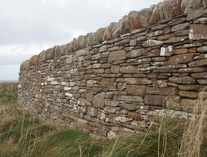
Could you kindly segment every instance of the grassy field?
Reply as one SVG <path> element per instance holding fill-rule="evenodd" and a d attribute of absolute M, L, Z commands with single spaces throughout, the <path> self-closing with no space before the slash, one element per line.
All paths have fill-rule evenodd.
<path fill-rule="evenodd" d="M 0 94 L 0 157 L 178 157 L 206 157 L 207 152 L 206 137 L 206 119 L 201 119 L 201 115 L 198 120 L 187 124 L 181 121 L 170 120 L 168 119 L 163 119 L 161 127 L 152 132 L 128 137 L 121 137 L 112 140 L 104 139 L 93 139 L 88 136 L 89 135 L 79 130 L 68 129 L 62 126 L 58 126 L 54 124 L 49 124 L 41 122 L 28 114 L 18 109 L 18 104 L 16 103 L 17 95 L 13 93 Z"/>

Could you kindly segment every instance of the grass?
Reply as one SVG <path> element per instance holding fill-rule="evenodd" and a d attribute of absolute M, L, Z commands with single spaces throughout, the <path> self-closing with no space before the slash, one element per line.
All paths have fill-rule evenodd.
<path fill-rule="evenodd" d="M 157 157 L 187 157 L 199 157 L 206 157 L 207 152 L 206 125 L 205 112 L 199 112 L 204 110 L 199 104 L 195 105 L 197 118 L 193 121 L 187 122 L 179 120 L 172 120 L 166 117 L 162 118 L 160 127 L 151 132 L 147 132 L 144 134 L 125 137 L 120 137 L 111 140 L 105 139 L 92 139 L 85 133 L 79 130 L 71 129 L 62 126 L 58 126 L 57 124 L 44 123 L 24 112 L 18 109 L 18 105 L 16 102 L 16 95 L 11 94 L 0 94 L 1 107 L 0 114 L 0 157 Z M 200 103 L 205 104 L 204 102 L 200 101 Z M 194 144 L 197 147 L 194 149 Z M 189 149 L 194 151 L 188 151 Z"/>

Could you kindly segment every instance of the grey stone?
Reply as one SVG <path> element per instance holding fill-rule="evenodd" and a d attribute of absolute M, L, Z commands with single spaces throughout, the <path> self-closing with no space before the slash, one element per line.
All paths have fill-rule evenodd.
<path fill-rule="evenodd" d="M 196 10 L 197 10 L 202 7 L 202 0 L 188 0 L 189 1 L 184 3 L 187 3 L 186 7 L 184 12 L 186 13 L 190 13 Z M 185 0 L 183 0 L 185 1 L 187 0 Z"/>
<path fill-rule="evenodd" d="M 207 52 L 207 46 L 202 46 L 204 47 L 199 47 L 197 50 L 198 52 L 203 53 Z"/>
<path fill-rule="evenodd" d="M 105 104 L 104 101 L 105 103 L 104 99 L 105 93 L 100 93 L 96 95 L 95 95 L 93 99 L 93 103 L 95 107 L 102 108 L 106 105 Z"/>
<path fill-rule="evenodd" d="M 126 52 L 123 50 L 119 50 L 121 51 L 116 51 L 110 52 L 109 56 L 108 61 L 115 61 L 119 60 L 126 59 Z"/>
<path fill-rule="evenodd" d="M 175 83 L 184 84 L 192 84 L 196 83 L 196 81 L 193 77 L 189 76 L 176 77 L 174 76 L 168 79 L 170 80 L 170 81 Z"/>
<path fill-rule="evenodd" d="M 96 109 L 93 107 L 88 107 L 87 110 L 87 115 L 94 117 L 98 116 L 97 115 L 97 109 Z"/>
<path fill-rule="evenodd" d="M 200 10 L 195 10 L 192 12 L 188 14 L 187 19 L 189 21 L 197 18 L 202 16 L 203 14 L 203 9 L 198 9 Z"/>
<path fill-rule="evenodd" d="M 190 24 L 188 23 L 184 23 L 182 24 L 176 25 L 172 27 L 172 30 L 173 32 L 183 30 L 190 27 Z"/>
<path fill-rule="evenodd" d="M 127 58 L 133 58 L 141 56 L 145 53 L 145 49 L 138 49 L 136 50 L 132 50 L 128 53 L 127 54 Z"/>
<path fill-rule="evenodd" d="M 143 101 L 142 97 L 138 96 L 134 96 L 122 95 L 115 95 L 113 99 L 123 101 L 137 102 L 143 102 Z"/>

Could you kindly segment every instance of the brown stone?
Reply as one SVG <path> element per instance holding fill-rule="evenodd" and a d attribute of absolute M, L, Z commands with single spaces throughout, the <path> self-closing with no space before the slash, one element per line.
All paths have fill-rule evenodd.
<path fill-rule="evenodd" d="M 113 78 L 102 78 L 101 80 L 101 84 L 103 87 L 104 88 L 113 88 L 114 86 L 115 79 Z"/>
<path fill-rule="evenodd" d="M 116 51 L 110 52 L 109 56 L 108 61 L 115 61 L 119 60 L 126 59 L 126 52 L 123 50 L 118 50 L 120 51 Z"/>
<path fill-rule="evenodd" d="M 207 68 L 205 67 L 197 67 L 195 68 L 187 68 L 179 69 L 178 72 L 182 73 L 186 73 L 199 72 L 203 72 L 207 71 Z"/>
<path fill-rule="evenodd" d="M 131 95 L 144 95 L 146 92 L 146 86 L 140 85 L 127 85 L 127 93 Z"/>
<path fill-rule="evenodd" d="M 106 105 L 105 104 L 104 99 L 105 93 L 100 93 L 96 95 L 95 95 L 93 99 L 93 103 L 95 107 L 102 108 Z"/>
<path fill-rule="evenodd" d="M 202 60 L 198 60 L 190 62 L 189 65 L 191 67 L 205 66 L 207 65 L 207 59 L 200 59 Z"/>
<path fill-rule="evenodd" d="M 138 109 L 139 106 L 134 104 L 127 104 L 123 103 L 119 105 L 121 107 L 128 110 L 132 111 L 136 109 Z"/>
<path fill-rule="evenodd" d="M 147 90 L 147 94 L 153 95 L 151 94 L 156 95 L 177 95 L 178 93 L 178 89 L 173 87 L 163 88 L 152 87 L 148 87 Z"/>
<path fill-rule="evenodd" d="M 165 101 L 166 101 L 167 97 L 168 96 L 154 95 L 147 95 L 146 97 L 145 95 L 144 102 L 147 106 L 148 105 L 163 106 Z"/>
<path fill-rule="evenodd" d="M 133 112 L 128 112 L 127 116 L 130 118 L 135 119 L 133 120 L 141 121 L 141 115 L 137 113 Z"/>
<path fill-rule="evenodd" d="M 198 81 L 197 79 L 198 83 L 204 85 L 202 84 L 207 84 L 207 79 L 198 79 Z"/>
<path fill-rule="evenodd" d="M 196 83 L 196 80 L 192 77 L 188 76 L 178 77 L 172 76 L 174 77 L 169 78 L 170 81 L 175 83 L 184 84 L 192 84 Z"/>
<path fill-rule="evenodd" d="M 137 73 L 138 71 L 138 69 L 134 66 L 129 66 L 125 67 L 121 67 L 120 70 L 121 73 Z"/>
<path fill-rule="evenodd" d="M 169 62 L 169 64 L 173 65 L 181 63 L 186 63 L 190 62 L 193 58 L 194 54 L 192 53 L 188 54 L 185 54 L 177 55 L 170 57 Z"/>
<path fill-rule="evenodd" d="M 195 78 L 207 78 L 207 72 L 203 72 L 205 73 L 196 73 L 190 74 Z"/>
<path fill-rule="evenodd" d="M 198 85 L 178 85 L 178 88 L 181 90 L 186 90 L 186 91 L 190 90 L 194 90 L 198 91 L 200 88 L 200 86 Z"/>
<path fill-rule="evenodd" d="M 180 96 L 190 98 L 198 98 L 198 92 L 182 91 L 180 91 L 179 94 Z"/>
<path fill-rule="evenodd" d="M 182 0 L 173 0 L 172 8 L 173 10 L 173 15 L 177 16 L 182 14 L 183 13 L 181 8 L 181 4 Z"/>
<path fill-rule="evenodd" d="M 172 52 L 175 54 L 183 54 L 188 52 L 188 49 L 176 49 Z"/>
<path fill-rule="evenodd" d="M 156 56 L 160 56 L 160 50 L 158 49 L 154 49 L 147 53 L 147 56 L 152 57 Z"/>
<path fill-rule="evenodd" d="M 196 40 L 207 39 L 207 25 L 201 24 L 192 24 L 190 28 L 190 32 L 189 37 L 191 40 Z"/>

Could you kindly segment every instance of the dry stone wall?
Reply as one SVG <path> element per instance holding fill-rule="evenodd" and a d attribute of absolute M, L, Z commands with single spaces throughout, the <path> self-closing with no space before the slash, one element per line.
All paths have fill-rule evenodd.
<path fill-rule="evenodd" d="M 72 126 L 78 127 L 105 137 L 114 137 L 119 134 L 120 135 L 143 132 L 151 128 L 162 115 L 166 113 L 174 117 L 187 118 L 191 116 L 192 108 L 196 102 L 200 91 L 207 87 L 207 24 L 207 9 L 205 9 L 206 1 L 196 0 L 174 0 L 162 2 L 155 6 L 138 12 L 132 12 L 117 23 L 112 23 L 109 27 L 101 29 L 94 33 L 84 36 L 82 36 L 68 44 L 51 48 L 41 53 L 22 63 L 19 80 L 19 103 L 28 111 L 42 119 L 56 121 Z"/>

